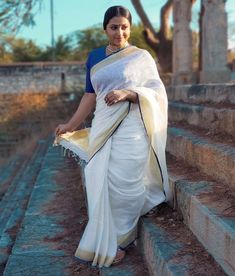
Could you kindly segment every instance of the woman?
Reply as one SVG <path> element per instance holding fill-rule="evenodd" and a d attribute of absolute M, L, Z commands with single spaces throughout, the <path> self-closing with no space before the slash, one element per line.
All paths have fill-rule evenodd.
<path fill-rule="evenodd" d="M 104 15 L 103 28 L 109 40 L 109 45 L 92 51 L 88 57 L 87 65 L 86 91 L 77 110 L 68 123 L 59 125 L 55 132 L 57 136 L 63 133 L 75 130 L 95 107 L 94 117 L 89 137 L 89 161 L 85 169 L 85 173 L 89 220 L 85 230 L 75 254 L 77 258 L 87 261 L 92 261 L 92 265 L 107 266 L 121 261 L 125 255 L 125 247 L 136 239 L 136 228 L 139 217 L 148 212 L 155 206 L 165 201 L 169 200 L 170 196 L 165 159 L 166 132 L 167 126 L 167 99 L 165 89 L 159 77 L 155 62 L 147 51 L 128 44 L 131 25 L 131 14 L 127 9 L 121 6 L 113 6 L 108 9 Z"/>

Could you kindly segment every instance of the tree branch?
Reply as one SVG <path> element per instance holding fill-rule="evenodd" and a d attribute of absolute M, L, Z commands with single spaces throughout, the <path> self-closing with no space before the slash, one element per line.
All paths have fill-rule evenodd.
<path fill-rule="evenodd" d="M 13 32 L 18 30 L 24 25 L 28 26 L 29 25 L 34 25 L 34 21 L 33 19 L 35 14 L 34 13 L 36 7 L 41 7 L 41 4 L 43 0 L 19 0 L 17 1 L 1 1 L 0 4 L 0 27 L 5 30 L 3 31 L 9 32 L 7 31 Z"/>
<path fill-rule="evenodd" d="M 169 20 L 170 14 L 172 10 L 173 4 L 173 0 L 169 0 L 164 4 L 166 5 L 162 6 L 160 14 L 160 29 L 158 35 L 159 36 L 164 40 L 167 40 L 169 38 L 170 34 L 170 25 Z"/>
<path fill-rule="evenodd" d="M 145 28 L 149 30 L 154 36 L 156 38 L 157 38 L 157 34 L 153 27 L 153 26 L 150 21 L 146 13 L 145 12 L 141 3 L 140 0 L 131 0 L 132 3 L 143 24 Z"/>

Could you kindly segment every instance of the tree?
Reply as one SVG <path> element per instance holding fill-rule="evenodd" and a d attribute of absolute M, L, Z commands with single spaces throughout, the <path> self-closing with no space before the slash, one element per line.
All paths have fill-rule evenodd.
<path fill-rule="evenodd" d="M 35 24 L 34 20 L 34 16 L 35 14 L 41 6 L 41 4 L 43 0 L 16 0 L 18 1 L 10 0 L 2 0 L 0 3 L 0 25 L 3 29 L 8 31 L 9 32 L 15 31 L 20 29 L 23 25 L 30 26 L 28 25 L 33 25 Z"/>
<path fill-rule="evenodd" d="M 143 32 L 145 39 L 148 44 L 153 50 L 158 58 L 161 68 L 163 72 L 172 72 L 172 32 L 169 21 L 170 15 L 173 5 L 173 0 L 167 0 L 165 4 L 162 7 L 160 13 L 160 26 L 158 31 L 155 30 L 146 13 L 145 12 L 140 0 L 131 0 L 132 3 L 143 24 L 145 28 L 144 32 Z M 191 0 L 192 5 L 196 0 Z"/>
<path fill-rule="evenodd" d="M 171 31 L 169 21 L 170 13 L 172 9 L 173 0 L 168 0 L 165 5 L 161 8 L 160 17 L 160 27 L 158 33 L 154 28 L 147 15 L 145 12 L 140 0 L 131 0 L 132 3 L 143 24 L 145 29 L 144 28 L 143 34 L 147 43 L 152 49 L 155 53 L 158 58 L 161 68 L 162 72 L 168 72 L 172 71 L 172 42 Z"/>
<path fill-rule="evenodd" d="M 45 48 L 39 47 L 34 41 L 21 38 L 16 38 L 11 35 L 2 35 L 0 38 L 0 62 L 4 62 L 8 63 L 15 62 L 23 62 L 46 61 L 51 61 L 52 48 L 48 46 Z M 59 36 L 55 43 L 56 61 L 64 61 L 73 60 L 74 50 L 71 43 L 71 38 L 67 37 Z"/>
<path fill-rule="evenodd" d="M 11 50 L 14 63 L 15 62 L 27 62 L 38 61 L 40 56 L 42 52 L 42 49 L 35 44 L 32 40 L 25 40 L 21 38 L 19 39 L 15 39 L 12 44 L 11 46 Z"/>
<path fill-rule="evenodd" d="M 55 56 L 55 61 L 67 61 L 72 59 L 73 57 L 73 53 L 74 49 L 72 47 L 71 43 L 71 39 L 68 35 L 67 37 L 59 36 L 55 42 L 54 50 Z M 51 60 L 52 52 L 53 51 L 52 47 L 47 46 L 45 50 L 41 53 L 40 57 L 39 57 L 41 61 L 49 61 Z"/>
<path fill-rule="evenodd" d="M 147 49 L 151 54 L 154 58 L 156 58 L 156 54 L 148 44 L 147 44 L 145 39 L 143 35 L 144 29 L 144 28 L 143 24 L 139 23 L 140 24 L 133 24 L 131 28 L 131 35 L 129 41 L 132 44 L 140 48 Z"/>

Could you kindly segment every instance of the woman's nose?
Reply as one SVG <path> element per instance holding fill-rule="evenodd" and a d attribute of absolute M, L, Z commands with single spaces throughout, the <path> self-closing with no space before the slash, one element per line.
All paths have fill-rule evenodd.
<path fill-rule="evenodd" d="M 122 30 L 120 26 L 119 28 L 116 29 L 117 33 L 121 35 L 122 34 Z"/>

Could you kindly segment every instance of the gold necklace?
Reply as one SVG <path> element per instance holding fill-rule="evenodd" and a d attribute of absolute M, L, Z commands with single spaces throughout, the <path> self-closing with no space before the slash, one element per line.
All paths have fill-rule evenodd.
<path fill-rule="evenodd" d="M 125 45 L 122 47 L 116 49 L 112 49 L 112 46 L 110 44 L 106 47 L 106 51 L 110 53 L 108 54 L 112 54 L 117 52 L 125 48 L 129 45 L 127 41 L 126 41 Z"/>

